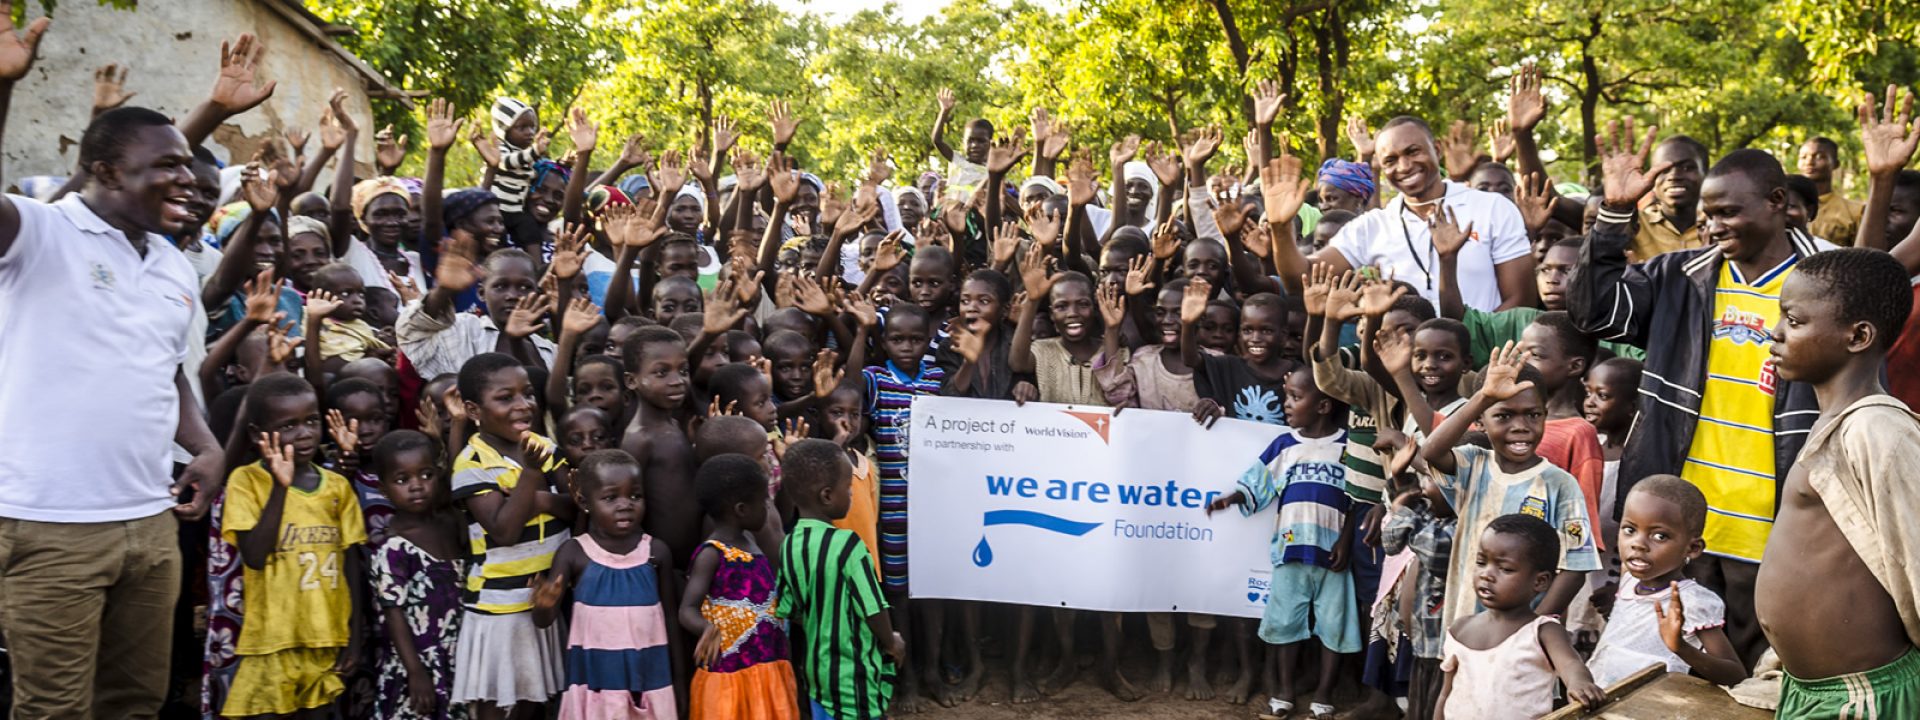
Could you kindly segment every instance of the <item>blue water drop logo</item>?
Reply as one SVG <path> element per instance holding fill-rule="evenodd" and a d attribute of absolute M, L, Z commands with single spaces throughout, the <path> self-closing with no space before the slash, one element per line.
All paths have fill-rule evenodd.
<path fill-rule="evenodd" d="M 976 566 L 981 567 L 985 567 L 991 564 L 993 560 L 993 555 L 992 550 L 987 540 L 984 535 L 976 546 L 973 552 L 973 561 Z"/>

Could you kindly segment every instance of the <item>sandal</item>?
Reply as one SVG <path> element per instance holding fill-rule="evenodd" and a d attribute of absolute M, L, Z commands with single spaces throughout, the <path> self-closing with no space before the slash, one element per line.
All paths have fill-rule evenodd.
<path fill-rule="evenodd" d="M 1333 705 L 1314 702 L 1316 703 L 1310 703 L 1309 709 L 1313 720 L 1334 720 L 1336 711 Z"/>
<path fill-rule="evenodd" d="M 1284 720 L 1289 717 L 1294 707 L 1294 703 L 1275 697 L 1270 697 L 1268 702 L 1269 712 L 1259 715 L 1260 720 Z"/>

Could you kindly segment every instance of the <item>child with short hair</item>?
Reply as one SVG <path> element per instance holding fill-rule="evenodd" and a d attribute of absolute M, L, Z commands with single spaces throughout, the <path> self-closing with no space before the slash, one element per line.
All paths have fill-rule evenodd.
<path fill-rule="evenodd" d="M 319 345 L 324 370 L 334 372 L 347 363 L 365 357 L 377 357 L 391 362 L 394 348 L 379 336 L 377 329 L 367 321 L 366 288 L 358 272 L 351 266 L 342 262 L 334 262 L 315 270 L 312 275 L 317 297 L 322 291 L 333 299 L 325 313 L 314 312 L 314 298 L 309 298 L 309 322 L 320 322 Z"/>
<path fill-rule="evenodd" d="M 985 118 L 976 118 L 967 122 L 963 146 L 964 153 L 956 153 L 945 139 L 945 132 L 952 115 L 955 99 L 951 89 L 941 88 L 936 97 L 939 109 L 932 135 L 935 147 L 940 157 L 948 161 L 946 177 L 946 197 L 965 201 L 972 196 L 975 190 L 988 179 L 986 163 L 994 132 L 993 124 Z"/>
<path fill-rule="evenodd" d="M 1562 615 L 1588 572 L 1599 569 L 1583 494 L 1572 476 L 1540 458 L 1535 450 L 1540 438 L 1545 410 L 1541 395 L 1536 389 L 1539 373 L 1526 365 L 1520 351 L 1512 343 L 1494 354 L 1494 360 L 1486 369 L 1484 385 L 1456 412 L 1434 428 L 1419 451 L 1434 475 L 1434 480 L 1457 513 L 1459 524 L 1448 580 L 1445 614 L 1449 624 L 1478 610 L 1472 573 L 1484 527 L 1501 514 L 1524 513 L 1544 520 L 1562 534 L 1557 578 L 1552 578 L 1552 567 L 1545 568 L 1553 580 L 1537 607 L 1545 615 Z M 1461 443 L 1476 420 L 1483 425 L 1492 450 Z"/>
<path fill-rule="evenodd" d="M 839 720 L 869 720 L 887 715 L 898 670 L 906 661 L 906 641 L 892 628 L 885 596 L 859 538 L 851 531 L 834 528 L 828 523 L 845 516 L 850 502 L 851 467 L 844 450 L 827 440 L 807 439 L 794 443 L 782 459 L 785 488 L 792 498 L 800 517 L 781 547 L 776 613 L 789 621 L 789 634 L 797 650 L 796 669 L 811 702 L 811 717 Z M 913 338 L 898 338 L 903 349 Z"/>
<path fill-rule="evenodd" d="M 1637 482 L 1627 497 L 1616 545 L 1631 583 L 1621 583 L 1606 626 L 1588 664 L 1595 682 L 1605 688 L 1652 664 L 1661 664 L 1670 672 L 1693 672 L 1720 685 L 1735 685 L 1748 676 L 1725 633 L 1724 602 L 1712 591 L 1684 575 L 1687 566 L 1704 551 L 1705 497 L 1698 488 L 1674 475 L 1654 475 Z"/>
<path fill-rule="evenodd" d="M 791 664 L 784 622 L 774 615 L 778 546 L 765 553 L 753 537 L 769 522 L 769 489 L 767 476 L 758 459 L 730 452 L 705 461 L 696 475 L 696 490 L 703 510 L 715 529 L 694 554 L 677 619 L 681 627 L 698 639 L 693 655 L 696 666 L 689 691 L 691 719 L 762 718 L 780 720 L 799 717 L 797 703 L 798 692 Z"/>
<path fill-rule="evenodd" d="M 262 459 L 233 469 L 227 485 L 221 535 L 237 548 L 245 566 L 243 580 L 244 621 L 236 649 L 240 662 L 220 714 L 232 717 L 291 715 L 318 717 L 345 689 L 341 676 L 351 673 L 359 658 L 363 610 L 360 605 L 365 577 L 357 545 L 366 543 L 361 510 L 348 480 L 313 463 L 323 435 L 319 400 L 305 380 L 280 372 L 257 379 L 247 390 L 245 411 L 248 429 Z"/>
<path fill-rule="evenodd" d="M 1455 547 L 1456 554 L 1466 550 L 1471 556 L 1472 583 L 1484 610 L 1456 620 L 1448 628 L 1442 669 L 1446 674 L 1434 720 L 1492 720 L 1537 718 L 1553 710 L 1555 677 L 1565 684 L 1567 697 L 1590 709 L 1606 702 L 1606 693 L 1596 685 L 1572 645 L 1571 637 L 1552 615 L 1535 612 L 1531 601 L 1554 581 L 1562 533 L 1536 516 L 1518 513 L 1501 515 L 1484 524 L 1470 548 Z"/>
<path fill-rule="evenodd" d="M 467 559 L 459 544 L 461 525 L 457 514 L 442 506 L 441 479 L 444 473 L 438 441 L 414 430 L 398 430 L 382 438 L 371 450 L 371 464 L 393 513 L 386 541 L 373 549 L 370 571 L 373 599 L 382 616 L 385 633 L 377 657 L 376 717 L 398 720 L 447 720 L 466 717 L 465 708 L 452 702 L 451 694 Z"/>
<path fill-rule="evenodd" d="M 1773 329 L 1771 353 L 1780 380 L 1812 385 L 1822 413 L 1780 493 L 1780 507 L 1759 572 L 1755 596 L 1757 615 L 1785 670 L 1778 712 L 1781 717 L 1826 717 L 1871 711 L 1887 717 L 1920 717 L 1920 614 L 1914 600 L 1920 593 L 1920 543 L 1912 523 L 1920 508 L 1911 480 L 1920 474 L 1920 418 L 1882 388 L 1881 379 L 1887 354 L 1913 311 L 1908 272 L 1888 254 L 1868 249 L 1838 249 L 1804 257 L 1781 289 L 1779 324 Z"/>
<path fill-rule="evenodd" d="M 1277 294 L 1263 293 L 1250 296 L 1241 310 L 1237 334 L 1237 352 L 1230 348 L 1226 354 L 1214 355 L 1201 352 L 1197 326 L 1205 317 L 1215 286 L 1200 277 L 1190 278 L 1181 303 L 1181 362 L 1193 369 L 1195 389 L 1203 404 L 1195 412 L 1210 409 L 1216 416 L 1224 412 L 1228 417 L 1272 424 L 1282 424 L 1284 387 L 1291 372 L 1299 363 L 1282 355 L 1282 337 L 1288 325 L 1288 313 Z"/>
<path fill-rule="evenodd" d="M 1294 677 L 1302 642 L 1316 637 L 1321 645 L 1318 680 L 1309 709 L 1314 719 L 1332 718 L 1331 689 L 1340 654 L 1360 652 L 1362 646 L 1352 579 L 1346 571 L 1353 526 L 1347 521 L 1349 501 L 1345 491 L 1345 469 L 1340 461 L 1345 448 L 1344 406 L 1313 387 L 1311 368 L 1300 367 L 1291 372 L 1286 380 L 1285 419 L 1290 429 L 1274 440 L 1241 478 L 1237 490 L 1208 504 L 1208 515 L 1236 504 L 1249 516 L 1275 505 L 1276 519 L 1269 551 L 1273 569 L 1266 608 L 1259 626 L 1259 638 L 1278 649 L 1279 662 L 1272 664 L 1280 694 L 1269 698 L 1269 713 L 1284 717 L 1293 711 Z"/>
<path fill-rule="evenodd" d="M 562 694 L 558 716 L 564 720 L 677 719 L 677 691 L 684 676 L 678 657 L 679 634 L 668 629 L 667 618 L 676 616 L 673 560 L 668 546 L 642 529 L 645 500 L 640 464 L 622 450 L 613 449 L 591 452 L 582 460 L 575 477 L 573 500 L 589 520 L 589 533 L 571 538 L 554 554 L 551 569 L 535 578 L 531 606 L 535 626 L 552 628 L 561 600 L 571 598 L 566 658 L 566 689 Z"/>
<path fill-rule="evenodd" d="M 687 349 L 681 335 L 663 326 L 649 326 L 637 329 L 621 346 L 626 388 L 635 395 L 635 410 L 623 433 L 620 447 L 642 464 L 649 502 L 642 521 L 648 533 L 667 543 L 676 561 L 690 557 L 701 536 L 700 518 L 691 484 L 696 465 L 691 442 L 677 415 L 685 407 L 691 387 Z"/>
<path fill-rule="evenodd" d="M 461 633 L 455 659 L 454 701 L 471 704 L 470 711 L 482 719 L 503 718 L 512 713 L 539 712 L 542 705 L 565 687 L 561 664 L 564 653 L 558 628 L 537 624 L 532 616 L 534 577 L 550 568 L 556 551 L 571 537 L 572 502 L 551 487 L 553 476 L 564 467 L 551 440 L 534 432 L 536 390 L 517 359 L 503 353 L 482 353 L 463 364 L 457 382 L 462 405 L 477 429 L 453 463 L 453 497 L 464 508 L 473 563 L 467 577 Z"/>

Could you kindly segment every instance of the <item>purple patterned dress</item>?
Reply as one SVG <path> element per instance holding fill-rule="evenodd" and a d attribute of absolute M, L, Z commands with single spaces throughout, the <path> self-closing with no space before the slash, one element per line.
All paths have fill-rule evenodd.
<path fill-rule="evenodd" d="M 401 609 L 420 660 L 433 677 L 437 701 L 433 714 L 415 714 L 409 704 L 409 673 L 390 643 L 382 642 L 379 649 L 377 691 L 374 717 L 399 720 L 427 719 L 442 720 L 466 718 L 466 707 L 450 703 L 454 654 L 462 609 L 461 597 L 466 571 L 463 559 L 442 560 L 434 557 L 399 534 L 393 534 L 373 552 L 371 572 L 375 611 L 369 622 L 383 624 L 387 609 Z"/>
<path fill-rule="evenodd" d="M 762 720 L 798 717 L 795 680 L 789 660 L 785 621 L 774 615 L 776 574 L 769 558 L 710 539 L 695 551 L 695 559 L 702 553 L 717 552 L 721 555 L 700 612 L 719 635 L 722 650 L 710 666 L 696 670 L 690 694 L 692 720 L 751 717 Z"/>

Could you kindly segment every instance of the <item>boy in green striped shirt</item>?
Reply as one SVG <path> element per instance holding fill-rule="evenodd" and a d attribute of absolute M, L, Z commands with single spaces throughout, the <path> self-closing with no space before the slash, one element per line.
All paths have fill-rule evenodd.
<path fill-rule="evenodd" d="M 905 641 L 892 627 L 873 562 L 859 537 L 852 531 L 833 528 L 830 523 L 845 516 L 850 508 L 851 464 L 845 452 L 828 440 L 806 439 L 792 445 L 781 460 L 783 486 L 798 510 L 799 520 L 782 545 L 777 590 L 777 615 L 787 619 L 798 678 L 811 703 L 808 717 L 818 720 L 869 720 L 887 715 L 897 669 L 906 660 Z"/>

